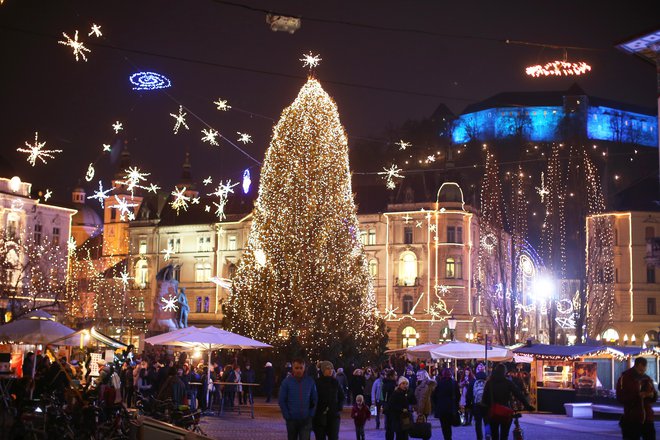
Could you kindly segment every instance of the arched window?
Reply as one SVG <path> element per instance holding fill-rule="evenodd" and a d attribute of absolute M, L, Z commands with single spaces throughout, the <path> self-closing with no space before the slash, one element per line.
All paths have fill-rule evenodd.
<path fill-rule="evenodd" d="M 603 341 L 614 342 L 619 340 L 619 333 L 614 329 L 610 328 L 603 333 L 602 337 Z"/>
<path fill-rule="evenodd" d="M 204 298 L 204 313 L 209 313 L 210 303 L 210 299 L 208 296 Z"/>
<path fill-rule="evenodd" d="M 445 269 L 446 273 L 445 278 L 455 278 L 456 270 L 456 265 L 454 257 L 450 257 L 446 259 L 446 264 Z"/>
<path fill-rule="evenodd" d="M 135 279 L 138 287 L 142 289 L 146 288 L 148 280 L 148 264 L 146 260 L 140 260 L 136 263 L 135 274 Z"/>
<path fill-rule="evenodd" d="M 410 314 L 411 311 L 413 307 L 413 297 L 409 295 L 404 295 L 402 299 L 402 313 L 405 314 Z"/>
<path fill-rule="evenodd" d="M 378 264 L 377 260 L 373 259 L 371 260 L 370 260 L 368 264 L 369 274 L 374 278 L 376 278 L 378 273 Z"/>
<path fill-rule="evenodd" d="M 416 346 L 419 335 L 413 327 L 409 326 L 404 328 L 402 333 L 403 337 L 403 346 L 404 348 Z"/>
<path fill-rule="evenodd" d="M 416 281 L 417 275 L 417 260 L 416 255 L 412 252 L 405 252 L 400 256 L 399 273 L 399 284 L 405 286 L 414 286 Z"/>
<path fill-rule="evenodd" d="M 199 296 L 197 297 L 196 298 L 196 303 L 195 312 L 197 313 L 201 313 L 202 309 L 202 298 L 203 297 Z"/>

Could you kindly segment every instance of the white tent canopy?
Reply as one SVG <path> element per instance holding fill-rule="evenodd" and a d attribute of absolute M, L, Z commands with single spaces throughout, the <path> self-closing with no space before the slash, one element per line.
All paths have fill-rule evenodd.
<path fill-rule="evenodd" d="M 452 341 L 430 350 L 430 353 L 433 359 L 474 359 L 481 360 L 486 358 L 486 352 L 488 361 L 507 361 L 513 359 L 513 353 L 504 347 L 492 346 L 486 351 L 484 345 L 458 341 Z"/>
<path fill-rule="evenodd" d="M 429 360 L 433 359 L 431 352 L 436 349 L 440 348 L 444 344 L 436 343 L 429 343 L 431 342 L 407 348 L 405 352 L 407 358 L 412 361 L 418 359 L 422 359 Z"/>
<path fill-rule="evenodd" d="M 0 326 L 0 340 L 5 341 L 11 341 L 16 343 L 39 344 L 46 344 L 55 339 L 63 337 L 75 332 L 76 331 L 66 326 L 55 321 L 54 317 L 48 313 L 42 310 L 36 310 L 27 314 L 16 320 L 4 325 Z"/>

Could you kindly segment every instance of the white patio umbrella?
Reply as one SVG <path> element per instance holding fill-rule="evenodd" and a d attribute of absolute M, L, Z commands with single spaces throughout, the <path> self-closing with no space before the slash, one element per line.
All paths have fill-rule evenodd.
<path fill-rule="evenodd" d="M 452 341 L 430 351 L 433 359 L 475 359 L 480 360 L 486 358 L 486 351 L 484 345 L 458 341 Z M 513 359 L 513 353 L 504 347 L 492 346 L 487 351 L 487 359 L 491 361 L 506 361 Z"/>
<path fill-rule="evenodd" d="M 30 312 L 16 320 L 0 326 L 0 340 L 5 341 L 20 342 L 30 344 L 46 344 L 55 339 L 63 337 L 75 332 L 76 331 L 60 323 L 56 322 L 54 317 L 41 309 Z"/>
<path fill-rule="evenodd" d="M 419 358 L 420 359 L 430 360 L 433 359 L 431 352 L 436 349 L 440 348 L 443 344 L 429 342 L 429 343 L 422 344 L 417 346 L 407 348 L 405 351 L 407 358 L 412 361 Z"/>
<path fill-rule="evenodd" d="M 212 326 L 201 328 L 192 326 L 186 328 L 180 329 L 145 339 L 145 342 L 154 345 L 161 345 L 180 346 L 190 348 L 195 348 L 208 351 L 207 385 L 210 381 L 211 355 L 212 350 L 225 349 L 249 349 L 272 348 L 272 346 L 262 342 L 240 335 Z M 208 385 L 206 388 L 206 399 L 208 403 Z"/>

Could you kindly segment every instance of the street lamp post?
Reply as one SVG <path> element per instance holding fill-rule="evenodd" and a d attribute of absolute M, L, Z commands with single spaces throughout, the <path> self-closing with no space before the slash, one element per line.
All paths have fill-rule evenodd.
<path fill-rule="evenodd" d="M 455 339 L 455 331 L 458 320 L 452 315 L 447 321 L 450 330 L 451 336 L 451 340 L 454 341 Z"/>

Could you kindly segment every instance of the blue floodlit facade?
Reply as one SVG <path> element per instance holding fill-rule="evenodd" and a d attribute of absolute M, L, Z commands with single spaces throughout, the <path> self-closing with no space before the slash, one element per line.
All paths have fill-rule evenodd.
<path fill-rule="evenodd" d="M 465 114 L 458 117 L 453 128 L 452 137 L 454 143 L 465 143 L 473 138 L 481 140 L 502 139 L 514 136 L 522 130 L 525 138 L 531 141 L 544 142 L 561 141 L 560 124 L 566 113 L 563 106 L 527 106 L 523 107 L 497 107 Z M 636 144 L 651 147 L 658 147 L 658 121 L 656 117 L 602 106 L 589 106 L 586 113 L 586 134 L 589 139 Z"/>

